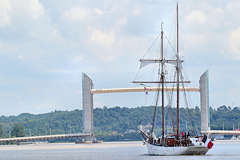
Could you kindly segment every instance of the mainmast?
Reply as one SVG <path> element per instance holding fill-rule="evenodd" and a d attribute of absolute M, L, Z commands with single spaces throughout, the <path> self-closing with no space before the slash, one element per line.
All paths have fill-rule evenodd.
<path fill-rule="evenodd" d="M 165 113 L 164 110 L 164 78 L 165 80 L 164 75 L 164 63 L 161 63 L 161 76 L 162 92 L 161 90 L 162 94 L 162 138 L 164 138 L 165 125 L 164 120 L 165 122 L 164 113 Z M 164 61 L 163 50 L 163 28 L 161 24 L 161 55 L 160 60 L 161 58 L 162 62 Z"/>
<path fill-rule="evenodd" d="M 179 27 L 178 12 L 178 2 L 177 4 L 177 9 L 176 7 L 177 15 L 177 63 L 176 67 L 177 77 L 177 137 L 178 139 L 180 134 L 179 133 L 179 74 L 180 70 L 179 63 Z"/>

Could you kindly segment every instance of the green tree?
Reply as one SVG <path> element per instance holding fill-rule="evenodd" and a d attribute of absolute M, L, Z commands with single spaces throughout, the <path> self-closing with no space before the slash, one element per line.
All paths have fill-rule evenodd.
<path fill-rule="evenodd" d="M 3 137 L 3 128 L 1 124 L 0 125 L 0 137 Z"/>
<path fill-rule="evenodd" d="M 24 126 L 21 124 L 15 124 L 11 132 L 11 136 L 14 137 L 24 137 L 25 135 Z"/>

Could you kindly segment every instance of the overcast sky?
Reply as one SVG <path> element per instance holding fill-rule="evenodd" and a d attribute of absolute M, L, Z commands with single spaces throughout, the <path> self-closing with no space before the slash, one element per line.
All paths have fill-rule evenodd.
<path fill-rule="evenodd" d="M 99 1 L 93 0 L 0 0 L 0 104 L 0 115 L 14 115 L 25 112 L 34 113 L 42 113 L 57 110 L 66 110 L 81 109 L 81 73 L 85 72 L 93 79 L 95 88 L 137 87 L 130 83 L 134 78 L 138 70 L 138 59 L 142 57 L 160 31 L 161 22 L 164 22 L 165 33 L 175 46 L 175 16 L 176 0 L 103 0 Z M 240 75 L 240 23 L 239 16 L 240 0 L 190 0 L 179 0 L 180 16 L 180 42 L 181 54 L 184 58 L 184 72 L 191 81 L 193 87 L 198 87 L 198 81 L 200 76 L 204 71 L 209 70 L 210 82 L 210 105 L 216 107 L 224 104 L 232 106 L 240 105 L 239 83 Z M 132 107 L 144 105 L 152 101 L 143 93 L 124 93 L 120 94 L 94 95 L 94 107 L 113 106 L 118 105 Z M 192 106 L 199 105 L 199 94 L 193 94 Z"/>

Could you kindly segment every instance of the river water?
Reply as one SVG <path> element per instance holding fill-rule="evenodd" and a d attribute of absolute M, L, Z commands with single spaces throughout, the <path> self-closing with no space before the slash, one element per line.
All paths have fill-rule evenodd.
<path fill-rule="evenodd" d="M 13 145 L 9 146 L 0 146 L 0 160 L 240 160 L 240 141 L 218 141 L 210 151 L 204 156 L 151 156 L 147 155 L 146 146 L 142 146 L 142 142 L 116 142 L 97 144 L 39 144 L 21 145 L 17 146 Z"/>

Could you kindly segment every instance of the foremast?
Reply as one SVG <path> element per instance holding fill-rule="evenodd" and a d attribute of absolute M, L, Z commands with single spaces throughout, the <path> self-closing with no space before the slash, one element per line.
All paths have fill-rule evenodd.
<path fill-rule="evenodd" d="M 162 83 L 158 83 L 158 88 L 160 88 L 160 84 L 162 84 L 161 88 L 162 102 L 162 138 L 163 139 L 164 139 L 165 124 L 164 121 L 165 121 L 164 114 L 165 113 L 164 110 L 164 63 L 163 46 L 163 24 L 161 24 L 161 42 L 160 61 L 158 71 L 158 75 L 160 75 L 159 82 L 160 82 Z M 153 138 L 154 131 L 156 122 L 156 118 L 157 110 L 158 103 L 160 90 L 158 90 L 157 93 L 155 105 L 154 112 L 153 120 L 152 125 L 151 137 Z M 162 140 L 162 142 L 164 142 L 163 140 Z M 161 71 L 161 75 L 160 73 Z"/>

